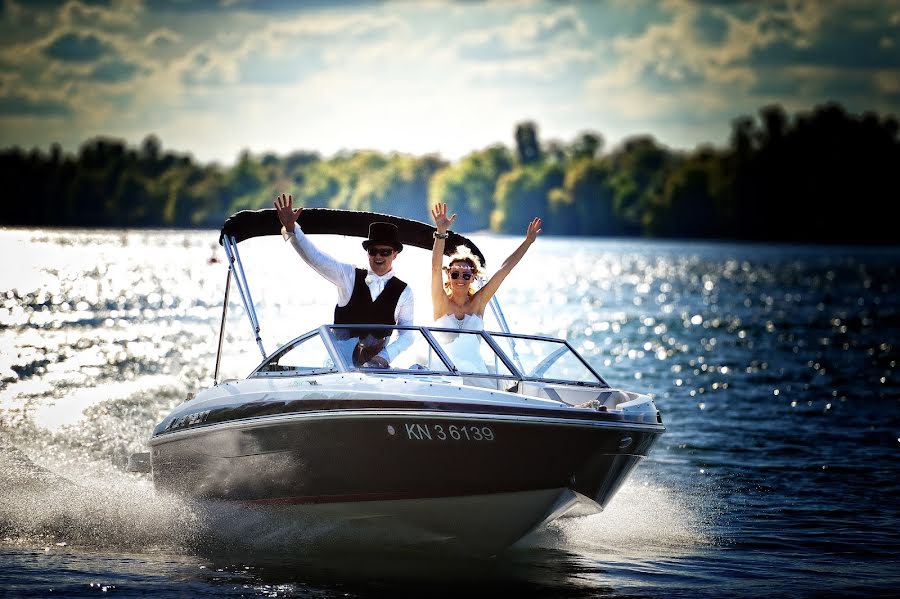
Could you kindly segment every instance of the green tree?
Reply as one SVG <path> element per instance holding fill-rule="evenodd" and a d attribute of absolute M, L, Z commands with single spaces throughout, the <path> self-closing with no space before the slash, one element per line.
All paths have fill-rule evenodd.
<path fill-rule="evenodd" d="M 551 217 L 547 231 L 567 234 L 588 235 L 622 235 L 629 231 L 629 224 L 618 216 L 614 208 L 615 200 L 615 190 L 612 184 L 612 174 L 608 160 L 582 158 L 570 164 L 566 170 L 562 188 L 554 191 L 551 195 Z"/>
<path fill-rule="evenodd" d="M 228 196 L 226 200 L 227 211 L 232 212 L 247 208 L 256 208 L 265 204 L 268 200 L 269 193 L 265 185 L 265 179 L 262 166 L 258 160 L 254 159 L 249 150 L 243 150 L 239 155 L 237 163 L 227 172 L 225 184 L 228 191 Z"/>
<path fill-rule="evenodd" d="M 532 219 L 537 216 L 547 216 L 551 192 L 562 185 L 565 171 L 560 164 L 536 164 L 527 166 L 519 166 L 502 175 L 498 181 L 495 196 L 495 208 L 491 215 L 491 230 L 504 233 L 523 233 Z"/>
<path fill-rule="evenodd" d="M 448 166 L 437 172 L 432 179 L 429 189 L 428 209 L 436 203 L 447 203 L 451 211 L 458 214 L 454 228 L 460 231 L 469 231 L 487 229 L 490 225 L 490 216 L 494 206 L 494 195 L 499 177 L 512 168 L 512 157 L 508 149 L 501 145 L 495 145 L 481 151 L 471 153 L 463 158 L 456 164 Z"/>
<path fill-rule="evenodd" d="M 520 164 L 525 165 L 532 164 L 540 161 L 541 157 L 540 144 L 538 138 L 537 125 L 529 120 L 518 124 L 515 129 L 515 138 L 518 159 Z"/>
<path fill-rule="evenodd" d="M 613 191 L 613 207 L 615 215 L 627 228 L 627 234 L 638 234 L 642 231 L 643 211 L 661 194 L 667 171 L 674 159 L 673 155 L 648 135 L 627 139 L 620 148 L 607 157 L 612 175 L 608 181 Z"/>
<path fill-rule="evenodd" d="M 711 149 L 701 149 L 685 160 L 681 161 L 670 170 L 665 182 L 662 194 L 655 197 L 644 212 L 643 221 L 646 233 L 652 236 L 692 238 L 714 238 L 723 236 L 728 224 L 722 201 L 725 181 L 721 156 Z"/>
<path fill-rule="evenodd" d="M 568 148 L 568 152 L 573 160 L 580 160 L 586 158 L 590 159 L 598 157 L 603 147 L 604 141 L 603 136 L 599 133 L 591 131 L 585 131 L 578 135 Z"/>
<path fill-rule="evenodd" d="M 421 158 L 407 155 L 394 154 L 386 162 L 378 162 L 378 167 L 360 172 L 350 198 L 348 207 L 352 209 L 394 214 L 398 216 L 420 220 L 425 220 L 429 182 L 434 173 L 446 164 L 434 155 Z"/>

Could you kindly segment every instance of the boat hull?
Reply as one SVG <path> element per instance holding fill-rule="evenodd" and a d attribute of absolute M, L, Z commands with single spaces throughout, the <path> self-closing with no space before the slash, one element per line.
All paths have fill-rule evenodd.
<path fill-rule="evenodd" d="M 568 489 L 545 489 L 534 491 L 417 499 L 307 504 L 253 504 L 248 506 L 212 501 L 202 501 L 207 538 L 212 547 L 253 552 L 260 555 L 308 554 L 311 550 L 335 552 L 403 551 L 408 550 L 473 555 L 493 555 L 512 545 L 547 520 L 547 515 L 554 505 L 565 511 L 581 505 L 586 500 Z"/>
<path fill-rule="evenodd" d="M 508 545 L 547 521 L 577 507 L 582 514 L 601 510 L 662 433 L 662 425 L 641 425 L 605 420 L 566 419 L 537 411 L 532 414 L 463 413 L 445 410 L 367 410 L 355 409 L 302 412 L 233 420 L 155 436 L 151 442 L 153 479 L 157 489 L 199 499 L 233 502 L 265 511 L 286 515 L 315 506 L 338 506 L 351 520 L 371 513 L 394 524 L 428 532 L 427 537 L 484 545 L 483 538 L 492 538 L 491 545 Z M 455 514 L 465 505 L 480 506 L 483 516 Z"/>

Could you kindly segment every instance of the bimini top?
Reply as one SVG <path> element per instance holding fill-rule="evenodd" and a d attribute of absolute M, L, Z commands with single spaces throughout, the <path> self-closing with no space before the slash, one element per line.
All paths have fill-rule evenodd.
<path fill-rule="evenodd" d="M 304 208 L 297 219 L 305 234 L 332 234 L 367 238 L 369 225 L 374 222 L 388 222 L 397 225 L 401 243 L 424 249 L 432 249 L 434 226 L 418 221 L 380 213 L 320 208 Z M 236 243 L 255 237 L 280 234 L 281 226 L 275 209 L 252 210 L 240 211 L 227 218 L 221 230 L 219 243 L 223 245 L 223 238 L 227 235 L 234 238 Z M 445 255 L 452 255 L 458 246 L 468 247 L 481 261 L 482 265 L 486 264 L 484 255 L 469 239 L 449 230 L 449 236 L 445 244 Z"/>

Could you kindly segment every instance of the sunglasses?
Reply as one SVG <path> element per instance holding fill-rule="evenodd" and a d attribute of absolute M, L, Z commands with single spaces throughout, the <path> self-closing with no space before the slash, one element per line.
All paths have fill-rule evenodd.
<path fill-rule="evenodd" d="M 385 249 L 371 248 L 371 247 L 367 249 L 369 256 L 373 256 L 373 257 L 377 255 L 383 257 L 388 257 L 394 253 L 394 249 Z"/>
<path fill-rule="evenodd" d="M 470 273 L 461 273 L 457 271 L 450 271 L 450 278 L 454 280 L 458 279 L 461 275 L 463 279 L 467 281 L 471 279 L 473 275 Z"/>

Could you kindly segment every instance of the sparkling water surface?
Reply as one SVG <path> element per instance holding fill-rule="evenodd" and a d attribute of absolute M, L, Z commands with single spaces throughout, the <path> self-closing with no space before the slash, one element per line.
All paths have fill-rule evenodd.
<path fill-rule="evenodd" d="M 900 341 L 899 248 L 872 248 L 540 238 L 498 293 L 512 330 L 567 337 L 612 385 L 653 394 L 668 430 L 602 515 L 557 521 L 494 558 L 430 556 L 417 552 L 381 551 L 377 539 L 330 539 L 329 530 L 310 526 L 297 553 L 282 555 L 265 550 L 273 532 L 236 514 L 210 514 L 155 492 L 146 476 L 124 472 L 124 458 L 146 449 L 153 426 L 187 394 L 211 384 L 227 268 L 214 231 L 115 231 L 0 230 L 0 594 L 13 597 L 98 596 L 368 597 L 375 596 L 687 597 L 708 596 L 893 596 L 900 587 L 900 384 L 896 368 Z M 331 318 L 336 293 L 278 238 L 245 241 L 239 246 L 258 310 L 266 352 Z M 221 374 L 243 377 L 262 359 L 234 287 Z M 418 322 L 430 322 L 429 254 L 409 247 L 395 262 L 398 275 L 414 285 Z M 365 264 L 359 240 L 324 236 L 316 242 L 341 260 Z M 521 241 L 514 237 L 474 237 L 494 268 Z"/>

